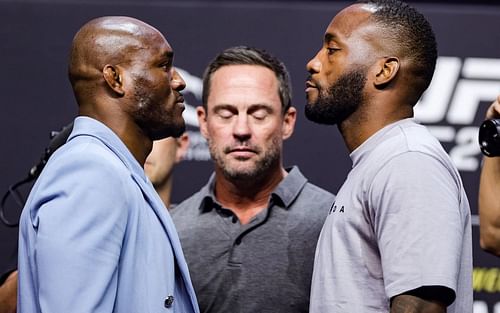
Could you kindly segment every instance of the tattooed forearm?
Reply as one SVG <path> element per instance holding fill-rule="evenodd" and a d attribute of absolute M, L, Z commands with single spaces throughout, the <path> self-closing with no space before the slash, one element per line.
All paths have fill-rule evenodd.
<path fill-rule="evenodd" d="M 446 313 L 446 307 L 440 303 L 426 300 L 420 298 L 415 296 L 407 295 L 399 295 L 394 298 L 392 302 L 391 307 L 390 313 Z"/>

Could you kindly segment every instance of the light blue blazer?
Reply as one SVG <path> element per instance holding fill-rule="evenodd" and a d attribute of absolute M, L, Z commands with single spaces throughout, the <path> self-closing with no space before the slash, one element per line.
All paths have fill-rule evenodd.
<path fill-rule="evenodd" d="M 176 230 L 166 209 L 141 167 L 120 139 L 102 123 L 87 117 L 77 117 L 68 142 L 54 153 L 34 186 L 21 215 L 19 245 L 19 263 L 18 312 L 25 313 L 43 312 L 50 313 L 86 313 L 115 312 L 124 313 L 199 312 L 196 299 Z"/>

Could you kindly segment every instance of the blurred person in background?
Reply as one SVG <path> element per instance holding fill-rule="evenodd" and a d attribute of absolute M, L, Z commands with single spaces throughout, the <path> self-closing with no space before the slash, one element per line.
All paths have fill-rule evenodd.
<path fill-rule="evenodd" d="M 482 249 L 495 255 L 500 256 L 500 157 L 488 157 L 484 156 L 482 165 L 479 189 L 479 198 L 478 203 L 480 222 L 480 245 Z M 496 119 L 500 119 L 500 95 L 496 100 L 491 104 L 486 113 L 485 120 Z"/>
<path fill-rule="evenodd" d="M 168 209 L 172 209 L 171 196 L 173 184 L 173 174 L 175 165 L 181 161 L 186 154 L 189 144 L 189 139 L 187 133 L 183 133 L 179 138 L 170 137 L 154 141 L 152 150 L 146 159 L 144 167 L 146 174 L 165 205 Z"/>

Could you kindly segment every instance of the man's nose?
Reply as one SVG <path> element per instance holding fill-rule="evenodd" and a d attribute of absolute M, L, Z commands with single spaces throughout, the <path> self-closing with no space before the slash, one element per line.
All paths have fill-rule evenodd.
<path fill-rule="evenodd" d="M 184 80 L 177 70 L 174 68 L 173 67 L 172 80 L 171 85 L 173 90 L 179 91 L 183 90 L 186 86 L 186 84 Z"/>
<path fill-rule="evenodd" d="M 319 52 L 307 63 L 306 67 L 307 71 L 312 74 L 315 73 L 319 73 L 321 69 L 321 63 L 318 57 Z"/>
<path fill-rule="evenodd" d="M 233 126 L 233 136 L 242 141 L 248 140 L 251 136 L 251 128 L 250 128 L 248 116 L 245 114 L 239 114 Z"/>

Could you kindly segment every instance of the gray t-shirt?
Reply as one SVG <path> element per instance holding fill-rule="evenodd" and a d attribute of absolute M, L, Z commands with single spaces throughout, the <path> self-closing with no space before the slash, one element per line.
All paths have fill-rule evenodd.
<path fill-rule="evenodd" d="M 458 313 L 472 312 L 472 253 L 470 211 L 467 198 L 458 172 L 438 141 L 422 126 L 415 123 L 413 119 L 406 119 L 387 126 L 376 133 L 351 153 L 353 167 L 339 192 L 321 233 L 316 252 L 311 295 L 310 313 L 351 313 L 355 312 L 372 313 L 389 313 L 390 297 L 424 286 L 443 286 L 455 291 L 456 299 L 447 311 Z"/>
<path fill-rule="evenodd" d="M 213 189 L 214 177 L 197 193 L 177 206 L 171 213 L 179 235 L 199 303 L 201 312 L 226 313 L 281 313 L 304 313 L 308 312 L 314 253 L 319 233 L 334 199 L 332 194 L 308 182 L 295 166 L 272 193 L 267 208 L 246 225 L 241 225 L 230 210 L 219 205 L 214 197 Z"/>

